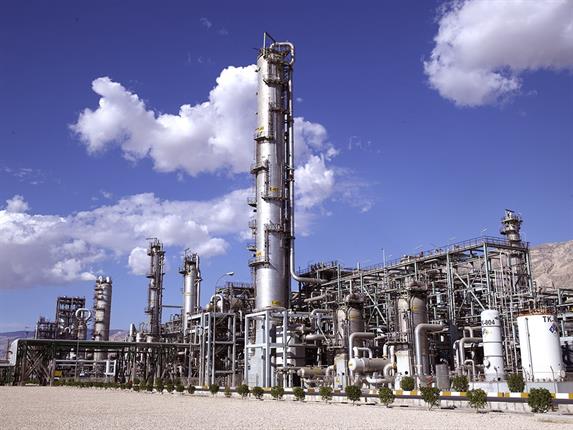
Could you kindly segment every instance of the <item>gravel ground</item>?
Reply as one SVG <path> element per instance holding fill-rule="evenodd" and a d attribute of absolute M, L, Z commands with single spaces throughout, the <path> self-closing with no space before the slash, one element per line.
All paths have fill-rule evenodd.
<path fill-rule="evenodd" d="M 532 414 L 491 413 L 479 414 L 469 410 L 431 410 L 396 407 L 389 409 L 379 405 L 326 404 L 313 402 L 276 401 L 270 400 L 263 401 L 204 397 L 174 394 L 156 394 L 61 387 L 0 387 L 0 428 L 5 429 L 121 429 L 125 428 L 163 430 L 172 428 L 217 429 L 351 429 L 497 429 L 556 429 L 573 428 L 573 417 L 553 415 L 536 416 Z"/>

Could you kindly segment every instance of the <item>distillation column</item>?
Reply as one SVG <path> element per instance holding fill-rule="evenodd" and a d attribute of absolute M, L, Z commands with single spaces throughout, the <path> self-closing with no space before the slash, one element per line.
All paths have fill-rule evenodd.
<path fill-rule="evenodd" d="M 94 291 L 94 317 L 93 340 L 98 341 L 108 341 L 109 339 L 112 293 L 112 281 L 110 277 L 99 276 L 96 280 Z M 94 360 L 103 360 L 107 359 L 107 353 L 99 351 L 94 354 Z"/>
<path fill-rule="evenodd" d="M 183 291 L 183 310 L 182 323 L 184 337 L 186 337 L 192 315 L 198 311 L 200 306 L 200 284 L 201 280 L 199 266 L 199 255 L 192 253 L 186 251 L 184 256 L 183 267 L 180 269 L 179 273 L 183 275 L 184 286 Z"/>
<path fill-rule="evenodd" d="M 268 47 L 264 46 L 259 52 L 257 63 L 258 79 L 258 99 L 257 127 L 255 131 L 255 162 L 251 171 L 255 178 L 256 190 L 256 218 L 253 227 L 255 238 L 255 257 L 249 262 L 254 271 L 256 291 L 256 310 L 288 307 L 289 287 L 288 245 L 289 231 L 287 215 L 288 211 L 288 177 L 291 173 L 287 171 L 289 122 L 292 117 L 289 110 L 290 82 L 292 71 L 292 44 L 273 43 Z"/>
<path fill-rule="evenodd" d="M 162 311 L 163 278 L 164 272 L 164 252 L 162 243 L 157 239 L 151 239 L 147 254 L 150 258 L 150 270 L 147 276 L 149 280 L 148 289 L 148 304 L 144 312 L 148 314 L 149 327 L 149 331 L 147 339 L 148 342 L 159 342 Z"/>

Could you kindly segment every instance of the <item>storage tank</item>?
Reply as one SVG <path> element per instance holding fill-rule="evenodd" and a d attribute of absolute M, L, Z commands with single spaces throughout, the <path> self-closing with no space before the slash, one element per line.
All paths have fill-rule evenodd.
<path fill-rule="evenodd" d="M 504 368 L 501 323 L 498 310 L 484 310 L 481 314 L 481 321 L 484 357 L 484 372 L 486 381 L 498 381 L 504 379 Z"/>
<path fill-rule="evenodd" d="M 517 318 L 521 357 L 524 379 L 527 381 L 562 381 L 565 375 L 565 368 L 562 359 L 562 352 L 560 344 L 559 330 L 555 320 L 555 316 L 548 312 L 544 313 L 531 313 L 522 315 Z"/>

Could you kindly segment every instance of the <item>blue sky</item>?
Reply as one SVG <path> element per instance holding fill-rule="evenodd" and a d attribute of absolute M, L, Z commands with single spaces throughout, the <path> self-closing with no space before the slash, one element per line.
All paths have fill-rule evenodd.
<path fill-rule="evenodd" d="M 568 40 L 551 31 L 572 21 L 571 2 L 548 14 L 522 7 L 514 23 L 503 19 L 516 15 L 511 2 L 499 2 L 485 14 L 480 1 L 451 3 L 410 1 L 352 2 L 335 6 L 329 2 L 291 2 L 283 11 L 262 2 L 44 2 L 4 1 L 0 7 L 0 201 L 0 242 L 0 331 L 32 326 L 40 313 L 52 319 L 57 295 L 84 295 L 91 301 L 93 283 L 86 274 L 106 274 L 114 277 L 113 328 L 144 320 L 146 279 L 127 265 L 131 247 L 145 247 L 144 233 L 153 233 L 144 218 L 153 217 L 152 225 L 161 225 L 172 209 L 166 202 L 182 202 L 176 209 L 210 231 L 171 233 L 167 246 L 169 270 L 165 278 L 165 303 L 179 304 L 181 283 L 177 270 L 183 248 L 204 246 L 192 240 L 204 240 L 207 257 L 203 259 L 203 303 L 220 275 L 233 269 L 236 280 L 250 281 L 242 226 L 249 207 L 235 204 L 223 227 L 210 225 L 210 214 L 184 202 L 202 202 L 225 211 L 226 199 L 219 207 L 212 202 L 250 186 L 249 174 L 233 164 L 233 153 L 251 156 L 252 144 L 246 137 L 222 160 L 213 155 L 214 172 L 188 166 L 155 134 L 149 152 L 135 156 L 126 149 L 124 133 L 138 134 L 135 126 L 126 133 L 119 114 L 119 136 L 108 123 L 73 130 L 85 108 L 96 112 L 100 96 L 91 90 L 94 79 L 109 76 L 106 88 L 136 97 L 153 116 L 177 115 L 181 106 L 205 103 L 223 70 L 235 65 L 238 76 L 251 76 L 245 67 L 255 62 L 263 31 L 295 43 L 297 51 L 295 74 L 295 114 L 311 124 L 301 165 L 315 159 L 321 171 L 307 170 L 323 179 L 320 187 L 309 186 L 303 236 L 297 238 L 297 262 L 301 267 L 312 261 L 337 259 L 347 265 L 381 262 L 383 247 L 389 259 L 482 234 L 497 234 L 504 207 L 523 214 L 526 239 L 534 244 L 573 239 L 573 144 L 573 60 Z M 92 223 L 109 229 L 112 237 L 132 230 L 114 232 L 113 219 L 141 193 L 152 193 L 156 209 L 128 226 L 139 234 L 134 242 L 106 245 L 84 234 Z M 469 30 L 491 24 L 477 43 L 461 34 L 451 40 L 447 31 L 452 21 Z M 77 271 L 54 274 L 61 251 L 80 266 Z M 187 147 L 183 136 L 178 150 L 188 158 L 207 144 L 198 137 Z M 89 152 L 96 131 L 111 130 L 102 150 Z M 524 27 L 518 20 L 529 12 L 540 18 L 537 26 Z M 61 236 L 59 216 L 75 227 Z M 24 282 L 17 281 L 21 272 L 38 273 Z M 237 129 L 237 139 L 252 135 L 252 130 Z M 37 236 L 28 233 L 39 225 L 47 225 Z M 236 106 L 234 91 L 223 102 Z M 218 118 L 222 127 L 234 116 Z M 118 112 L 129 121 L 132 110 Z M 156 127 L 155 119 L 141 127 Z"/>

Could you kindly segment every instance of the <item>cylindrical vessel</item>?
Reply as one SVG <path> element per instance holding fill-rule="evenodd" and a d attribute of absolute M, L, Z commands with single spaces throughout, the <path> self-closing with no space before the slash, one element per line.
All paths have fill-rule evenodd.
<path fill-rule="evenodd" d="M 198 283 L 200 282 L 199 269 L 199 258 L 197 254 L 186 254 L 184 257 L 184 264 L 180 271 L 183 276 L 184 283 L 183 294 L 183 316 L 182 320 L 183 324 L 183 330 L 184 336 L 189 326 L 190 317 L 197 312 L 197 303 L 199 302 L 198 295 Z"/>
<path fill-rule="evenodd" d="M 256 300 L 255 305 L 256 310 L 288 307 L 289 286 L 288 245 L 289 236 L 286 212 L 288 195 L 286 185 L 287 142 L 285 142 L 285 132 L 289 93 L 287 83 L 290 76 L 290 65 L 284 61 L 284 54 L 271 46 L 261 49 L 257 60 L 258 76 L 258 103 L 257 126 L 255 133 L 256 148 L 255 153 L 255 163 L 252 172 L 255 176 L 256 190 L 256 224 L 254 228 L 256 250 L 251 265 L 255 271 Z"/>
<path fill-rule="evenodd" d="M 484 357 L 484 371 L 486 381 L 498 381 L 504 379 L 504 367 L 503 352 L 501 322 L 498 310 L 487 309 L 481 313 L 481 321 L 483 345 Z"/>
<path fill-rule="evenodd" d="M 559 336 L 559 330 L 555 320 L 555 316 L 549 313 L 541 313 L 537 314 L 532 314 L 522 315 L 517 318 L 521 357 L 522 367 L 525 381 L 559 381 L 563 380 L 565 373 L 565 369 L 562 359 L 562 353 Z"/>
<path fill-rule="evenodd" d="M 382 371 L 386 365 L 390 363 L 389 359 L 377 358 L 351 358 L 348 363 L 349 370 L 358 373 L 362 374 L 367 373 L 378 372 Z"/>
<path fill-rule="evenodd" d="M 105 341 L 109 340 L 110 319 L 111 313 L 112 287 L 112 281 L 110 277 L 106 277 L 100 276 L 96 281 L 94 292 L 94 324 L 93 339 L 97 341 Z"/>

